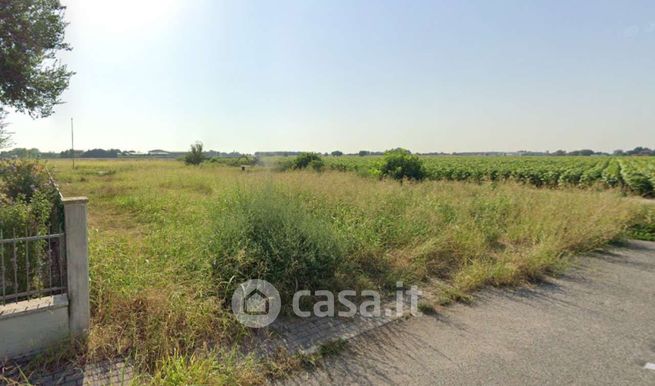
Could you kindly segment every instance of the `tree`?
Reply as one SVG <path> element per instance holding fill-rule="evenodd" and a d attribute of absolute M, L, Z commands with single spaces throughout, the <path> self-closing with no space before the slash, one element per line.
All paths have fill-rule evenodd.
<path fill-rule="evenodd" d="M 203 142 L 197 142 L 192 145 L 189 153 L 185 157 L 185 163 L 188 165 L 198 165 L 202 163 L 205 159 L 205 155 L 203 153 Z"/>
<path fill-rule="evenodd" d="M 592 150 L 590 149 L 584 149 L 580 150 L 575 150 L 568 153 L 568 155 L 573 156 L 590 156 L 595 154 L 596 153 Z"/>
<path fill-rule="evenodd" d="M 379 169 L 380 175 L 390 177 L 397 180 L 409 179 L 418 180 L 422 180 L 425 176 L 425 172 L 423 162 L 418 156 L 413 154 L 409 150 L 398 148 L 397 149 L 389 150 L 384 153 L 384 157 Z"/>
<path fill-rule="evenodd" d="M 75 150 L 70 149 L 60 152 L 60 158 L 81 158 L 81 157 L 84 152 L 81 150 Z"/>
<path fill-rule="evenodd" d="M 11 142 L 11 133 L 8 132 L 6 128 L 7 128 L 7 124 L 4 120 L 6 114 L 0 107 L 0 150 L 1 150 L 10 146 Z"/>
<path fill-rule="evenodd" d="M 84 152 L 80 157 L 83 158 L 117 158 L 121 151 L 118 149 L 111 149 L 107 150 L 103 149 L 93 149 Z"/>
<path fill-rule="evenodd" d="M 633 149 L 626 152 L 629 155 L 651 155 L 655 154 L 654 151 L 646 147 L 638 146 Z"/>
<path fill-rule="evenodd" d="M 0 156 L 6 158 L 11 158 L 32 159 L 36 159 L 41 158 L 41 152 L 36 148 L 26 149 L 28 148 L 14 148 L 14 149 L 0 153 Z"/>
<path fill-rule="evenodd" d="M 70 46 L 64 42 L 64 34 L 67 23 L 64 22 L 64 9 L 59 0 L 0 0 L 0 108 L 8 106 L 20 112 L 29 114 L 33 118 L 47 117 L 52 114 L 54 106 L 60 103 L 59 97 L 69 84 L 69 80 L 73 73 L 57 60 L 56 53 L 62 50 L 71 50 Z"/>
<path fill-rule="evenodd" d="M 338 157 L 343 155 L 343 152 L 342 152 L 338 150 L 331 152 L 331 155 L 334 156 Z"/>
<path fill-rule="evenodd" d="M 293 169 L 303 169 L 309 166 L 316 170 L 320 170 L 324 167 L 324 163 L 320 155 L 317 153 L 304 152 L 299 154 L 293 161 L 292 165 Z"/>

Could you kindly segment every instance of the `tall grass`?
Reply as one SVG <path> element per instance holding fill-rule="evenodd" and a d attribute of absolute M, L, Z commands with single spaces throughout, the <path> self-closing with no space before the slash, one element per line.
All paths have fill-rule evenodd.
<path fill-rule="evenodd" d="M 401 183 L 368 179 L 345 173 L 241 171 L 208 164 L 198 167 L 185 167 L 181 163 L 160 161 L 81 161 L 75 171 L 63 163 L 54 163 L 65 194 L 90 196 L 90 258 L 93 320 L 87 355 L 102 357 L 129 354 L 142 370 L 161 382 L 178 376 L 199 379 L 210 373 L 215 380 L 239 378 L 243 381 L 255 380 L 262 364 L 256 360 L 246 361 L 248 368 L 214 366 L 201 359 L 224 355 L 248 333 L 239 326 L 227 308 L 232 287 L 247 278 L 263 278 L 272 282 L 287 300 L 295 289 L 342 288 L 390 289 L 397 280 L 419 284 L 435 277 L 446 281 L 457 291 L 470 291 L 486 285 L 510 285 L 537 278 L 564 265 L 570 254 L 596 248 L 621 235 L 637 213 L 636 204 L 611 192 L 540 190 L 512 184 L 472 184 L 449 182 Z"/>
<path fill-rule="evenodd" d="M 235 190 L 226 195 L 222 205 L 214 209 L 217 221 L 213 225 L 215 233 L 212 239 L 211 250 L 213 257 L 213 267 L 220 295 L 228 298 L 238 284 L 253 277 L 267 280 L 275 284 L 285 300 L 290 301 L 293 293 L 300 289 L 332 288 L 339 284 L 334 275 L 345 270 L 346 258 L 345 240 L 338 234 L 328 218 L 313 215 L 299 201 L 291 198 L 270 183 L 264 185 Z"/>

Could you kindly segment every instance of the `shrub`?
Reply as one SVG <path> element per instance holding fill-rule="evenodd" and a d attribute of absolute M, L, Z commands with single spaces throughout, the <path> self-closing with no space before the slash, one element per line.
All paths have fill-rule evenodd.
<path fill-rule="evenodd" d="M 210 158 L 207 162 L 218 164 L 235 167 L 239 167 L 243 165 L 253 166 L 257 165 L 261 163 L 260 159 L 256 157 L 248 155 L 242 155 L 238 157 L 223 157 L 219 156 Z"/>
<path fill-rule="evenodd" d="M 304 169 L 308 167 L 311 167 L 316 170 L 320 170 L 323 166 L 323 161 L 319 154 L 317 153 L 304 152 L 299 154 L 292 162 L 292 169 Z"/>
<path fill-rule="evenodd" d="M 50 184 L 47 172 L 44 165 L 39 162 L 26 160 L 0 161 L 0 239 L 7 238 L 31 236 L 48 233 L 56 206 L 58 193 L 54 185 Z M 13 268 L 17 269 L 16 285 L 12 279 L 13 270 L 11 260 L 5 257 L 3 271 L 7 276 L 3 279 L 9 291 L 16 293 L 24 291 L 28 288 L 26 268 L 22 263 L 29 255 L 30 279 L 30 288 L 39 288 L 42 283 L 38 280 L 41 276 L 34 274 L 42 271 L 42 262 L 38 257 L 45 246 L 43 241 L 34 241 L 29 243 L 19 243 L 13 247 L 15 256 L 21 256 L 22 262 Z"/>
<path fill-rule="evenodd" d="M 218 220 L 212 248 L 215 254 L 213 266 L 214 274 L 227 299 L 239 282 L 251 279 L 264 279 L 275 285 L 282 297 L 288 299 L 298 288 L 307 289 L 331 288 L 335 274 L 339 272 L 346 252 L 343 242 L 327 221 L 311 215 L 298 200 L 291 199 L 270 185 L 253 191 L 237 191 L 233 199 Z"/>
<path fill-rule="evenodd" d="M 279 159 L 274 162 L 274 170 L 282 172 L 283 171 L 285 171 L 290 170 L 294 168 L 295 159 L 283 158 Z"/>
<path fill-rule="evenodd" d="M 197 142 L 192 145 L 189 153 L 185 157 L 185 163 L 188 165 L 198 165 L 202 163 L 205 159 L 203 152 L 203 145 L 201 142 Z"/>
<path fill-rule="evenodd" d="M 31 160 L 19 159 L 20 160 L 4 161 L 0 161 L 0 189 L 10 200 L 15 200 L 21 197 L 26 201 L 30 201 L 35 192 L 42 190 L 49 190 L 52 195 L 54 187 L 49 184 L 49 178 L 44 163 Z"/>
<path fill-rule="evenodd" d="M 425 176 L 425 171 L 422 160 L 417 155 L 413 155 L 410 151 L 401 148 L 397 148 L 385 152 L 381 165 L 379 167 L 379 175 L 383 177 L 390 177 L 397 180 L 409 179 L 418 180 L 422 180 Z"/>
<path fill-rule="evenodd" d="M 314 160 L 309 163 L 309 167 L 314 170 L 317 171 L 321 171 L 324 169 L 325 165 L 323 160 L 321 159 L 317 160 Z"/>
<path fill-rule="evenodd" d="M 642 173 L 636 172 L 631 173 L 625 173 L 624 179 L 632 191 L 635 193 L 645 197 L 653 196 L 653 184 L 647 176 Z"/>
<path fill-rule="evenodd" d="M 641 240 L 655 241 L 655 208 L 645 206 L 642 210 L 635 218 L 627 232 L 628 237 Z"/>

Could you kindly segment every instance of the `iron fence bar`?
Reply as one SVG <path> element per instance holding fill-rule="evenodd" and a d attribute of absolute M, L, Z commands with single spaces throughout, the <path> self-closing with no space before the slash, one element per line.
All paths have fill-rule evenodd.
<path fill-rule="evenodd" d="M 4 254 L 5 250 L 4 244 L 0 244 L 0 262 L 2 274 L 2 303 L 5 304 L 6 298 L 6 285 L 5 280 L 6 271 Z M 0 239 L 2 238 L 2 234 L 3 234 L 2 230 L 0 228 Z"/>
<path fill-rule="evenodd" d="M 15 297 L 20 298 L 27 297 L 41 293 L 51 293 L 65 290 L 67 288 L 62 286 L 60 287 L 56 287 L 40 290 L 34 290 L 23 292 L 18 293 L 14 295 L 11 295 L 11 297 Z"/>
<path fill-rule="evenodd" d="M 29 292 L 30 288 L 30 281 L 29 270 L 30 266 L 29 261 L 29 241 L 25 241 L 25 267 L 26 271 L 25 273 L 26 287 L 26 291 Z"/>
<path fill-rule="evenodd" d="M 23 237 L 8 239 L 0 239 L 0 244 L 9 244 L 17 242 L 26 241 L 35 241 L 53 239 L 58 238 L 62 238 L 66 234 L 62 232 L 63 233 L 59 233 L 47 235 L 32 236 L 28 237 Z"/>
<path fill-rule="evenodd" d="M 48 235 L 24 237 L 15 237 L 11 239 L 1 239 L 4 235 L 0 229 L 0 281 L 2 288 L 0 304 L 6 304 L 19 301 L 24 298 L 40 294 L 44 295 L 66 291 L 64 259 L 64 232 Z M 37 261 L 35 267 L 30 260 L 30 247 L 34 246 L 34 242 L 43 240 L 48 244 L 36 249 L 41 250 L 41 259 L 45 258 L 47 262 Z M 8 287 L 7 274 L 6 244 L 10 246 L 9 261 L 13 269 L 13 284 Z M 19 272 L 19 266 L 23 264 L 18 255 L 25 257 L 24 269 L 26 273 Z M 58 239 L 59 253 L 54 253 L 53 244 Z M 58 282 L 53 276 L 59 274 Z M 24 275 L 25 283 L 20 284 Z M 53 269 L 57 269 L 58 273 L 53 273 Z M 25 248 L 24 255 L 21 248 Z M 39 277 L 31 277 L 35 274 Z M 45 285 L 46 279 L 48 286 Z"/>
<path fill-rule="evenodd" d="M 48 253 L 47 261 L 48 273 L 49 283 L 48 287 L 51 288 L 53 284 L 52 281 L 52 268 L 53 264 L 52 263 L 52 244 L 50 239 L 47 240 L 48 244 L 48 249 L 47 253 Z"/>
<path fill-rule="evenodd" d="M 60 237 L 59 239 L 58 268 L 60 279 L 60 284 L 65 285 L 67 285 L 65 281 L 64 280 L 64 263 L 63 258 L 65 255 L 65 237 Z M 59 233 L 63 235 L 62 229 L 61 228 L 61 224 L 58 225 L 59 229 Z"/>
<path fill-rule="evenodd" d="M 16 294 L 19 290 L 18 283 L 18 273 L 17 254 L 17 250 L 15 236 L 15 231 L 14 229 L 13 254 L 13 259 L 12 259 L 14 270 L 14 291 Z M 14 297 L 15 301 L 18 298 L 15 294 Z"/>

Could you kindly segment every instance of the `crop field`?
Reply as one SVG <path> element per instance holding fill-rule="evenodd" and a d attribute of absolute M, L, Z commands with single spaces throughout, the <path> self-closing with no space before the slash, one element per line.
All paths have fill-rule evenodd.
<path fill-rule="evenodd" d="M 293 360 L 266 360 L 239 354 L 240 343 L 249 334 L 229 312 L 229 299 L 236 283 L 252 278 L 263 278 L 274 284 L 287 301 L 295 289 L 377 289 L 391 292 L 397 279 L 427 287 L 433 285 L 443 301 L 465 299 L 468 293 L 485 285 L 515 285 L 565 268 L 572 254 L 593 249 L 621 237 L 645 213 L 641 204 L 614 191 L 567 189 L 537 189 L 516 183 L 478 184 L 450 181 L 403 182 L 364 178 L 355 173 L 302 171 L 279 172 L 258 166 L 247 171 L 210 163 L 189 167 L 178 161 L 78 161 L 75 171 L 67 161 L 48 162 L 66 196 L 83 195 L 89 196 L 89 219 L 92 326 L 85 357 L 92 358 L 130 357 L 147 383 L 259 383 L 267 376 L 284 374 Z M 360 158 L 335 159 L 328 162 L 361 162 Z M 588 160 L 592 162 L 619 162 L 611 159 Z M 429 167 L 436 170 L 441 161 L 435 161 Z M 466 159 L 473 165 L 477 159 Z"/>
<path fill-rule="evenodd" d="M 434 180 L 467 181 L 475 182 L 490 181 L 513 181 L 541 187 L 577 187 L 586 188 L 595 187 L 620 189 L 629 193 L 644 196 L 653 196 L 655 182 L 655 157 L 512 157 L 494 156 L 481 157 L 467 156 L 424 156 L 424 160 L 427 178 Z M 334 170 L 355 171 L 364 174 L 370 174 L 382 157 L 341 156 L 343 157 L 325 157 L 326 167 Z"/>

